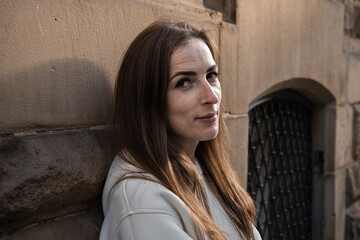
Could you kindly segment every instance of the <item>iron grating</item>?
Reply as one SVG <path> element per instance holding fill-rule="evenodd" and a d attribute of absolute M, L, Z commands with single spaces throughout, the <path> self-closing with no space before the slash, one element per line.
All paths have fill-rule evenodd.
<path fill-rule="evenodd" d="M 311 215 L 312 183 L 312 125 L 312 111 L 308 104 L 295 93 L 286 90 L 285 94 L 277 94 L 262 100 L 249 111 L 249 142 L 248 165 L 248 191 L 255 202 L 257 211 L 257 227 L 264 240 L 285 239 L 293 240 L 302 239 L 311 239 Z"/>

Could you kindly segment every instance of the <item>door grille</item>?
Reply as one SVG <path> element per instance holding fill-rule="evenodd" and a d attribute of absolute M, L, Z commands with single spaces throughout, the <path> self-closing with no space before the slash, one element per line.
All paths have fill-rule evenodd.
<path fill-rule="evenodd" d="M 312 116 L 311 105 L 302 97 L 293 91 L 281 91 L 259 101 L 249 109 L 249 142 L 248 165 L 248 191 L 255 202 L 257 211 L 257 227 L 264 240 L 281 239 L 311 239 L 311 215 L 312 183 Z"/>

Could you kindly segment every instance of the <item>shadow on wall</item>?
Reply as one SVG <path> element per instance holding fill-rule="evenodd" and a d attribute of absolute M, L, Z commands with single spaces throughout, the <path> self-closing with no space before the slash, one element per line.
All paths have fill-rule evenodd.
<path fill-rule="evenodd" d="M 220 12 L 221 12 L 222 16 L 222 20 L 229 23 L 235 24 L 236 22 L 236 0 L 225 0 L 221 1 L 215 0 L 203 0 L 203 5 L 207 8 Z"/>
<path fill-rule="evenodd" d="M 17 230 L 22 227 L 79 212 L 92 208 L 100 208 L 102 187 L 108 170 L 115 153 L 112 137 L 112 130 L 108 127 L 98 127 L 78 128 L 82 126 L 88 126 L 101 125 L 109 123 L 109 108 L 111 88 L 109 84 L 109 80 L 102 68 L 88 61 L 68 59 L 61 59 L 52 61 L 38 66 L 0 79 L 0 229 L 0 237 L 9 231 Z M 101 226 L 102 216 L 101 211 L 97 211 L 96 223 L 93 228 Z M 31 130 L 27 133 L 13 134 L 25 130 Z M 83 229 L 84 233 L 91 230 Z"/>
<path fill-rule="evenodd" d="M 87 60 L 73 59 L 60 59 L 37 65 L 35 68 L 26 69 L 9 76 L 0 77 L 0 103 L 0 133 L 9 133 L 22 131 L 55 128 L 62 128 L 97 125 L 109 123 L 110 116 L 109 105 L 111 97 L 111 88 L 109 79 L 102 68 Z"/>

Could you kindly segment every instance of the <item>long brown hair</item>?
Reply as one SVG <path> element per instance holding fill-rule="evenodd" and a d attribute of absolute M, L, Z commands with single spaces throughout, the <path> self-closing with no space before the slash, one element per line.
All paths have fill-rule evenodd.
<path fill-rule="evenodd" d="M 125 53 L 118 75 L 115 88 L 114 109 L 113 121 L 118 137 L 119 155 L 124 159 L 142 170 L 155 176 L 161 184 L 174 193 L 187 205 L 199 236 L 205 236 L 210 240 L 226 239 L 227 235 L 214 221 L 211 215 L 204 189 L 201 183 L 196 166 L 189 158 L 181 154 L 173 139 L 171 130 L 167 124 L 167 111 L 166 106 L 170 59 L 173 52 L 178 46 L 184 45 L 194 38 L 200 39 L 206 43 L 214 57 L 216 48 L 205 30 L 200 30 L 184 22 L 156 21 L 150 25 L 135 38 Z M 204 177 L 211 189 L 218 199 L 241 235 L 249 239 L 254 239 L 252 225 L 255 219 L 255 211 L 253 201 L 239 184 L 230 166 L 224 141 L 225 124 L 220 113 L 219 135 L 214 140 L 199 142 L 195 155 L 202 168 Z"/>

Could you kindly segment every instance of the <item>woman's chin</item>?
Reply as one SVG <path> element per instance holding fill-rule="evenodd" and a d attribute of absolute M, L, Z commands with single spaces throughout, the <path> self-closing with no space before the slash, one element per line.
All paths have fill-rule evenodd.
<path fill-rule="evenodd" d="M 213 139 L 217 137 L 218 133 L 218 130 L 215 131 L 211 132 L 210 132 L 203 136 L 199 141 L 208 141 Z"/>

